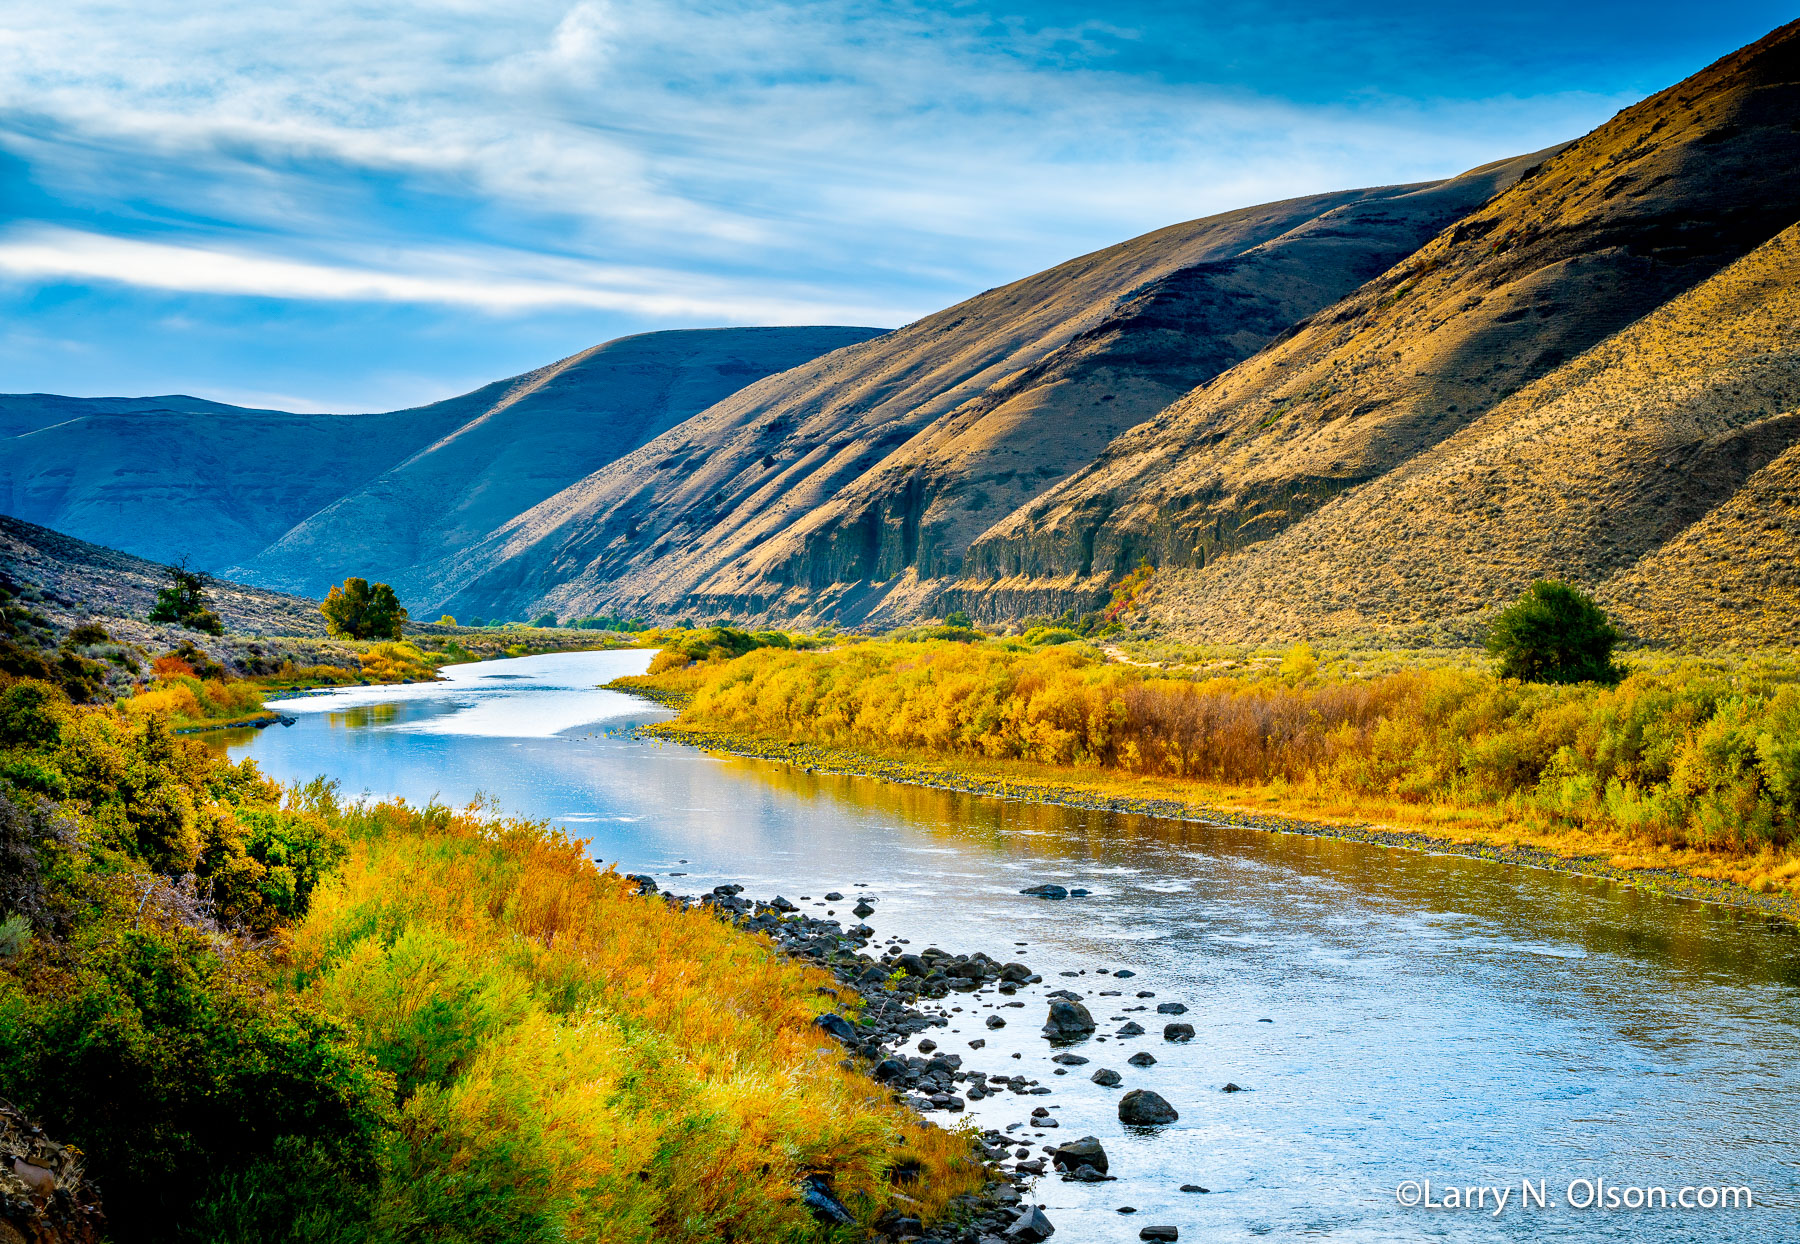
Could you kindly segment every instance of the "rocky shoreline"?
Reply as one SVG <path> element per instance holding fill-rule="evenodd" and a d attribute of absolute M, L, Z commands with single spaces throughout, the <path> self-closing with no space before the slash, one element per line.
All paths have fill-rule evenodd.
<path fill-rule="evenodd" d="M 912 952 L 900 938 L 891 938 L 874 954 L 875 930 L 862 921 L 875 914 L 878 898 L 829 892 L 824 901 L 853 905 L 854 924 L 802 912 L 782 895 L 763 901 L 744 897 L 742 885 L 724 884 L 696 897 L 664 893 L 650 875 L 630 874 L 642 894 L 677 906 L 703 909 L 749 932 L 766 934 L 784 954 L 826 969 L 839 981 L 835 1006 L 814 1020 L 822 1032 L 845 1047 L 847 1058 L 922 1116 L 961 1113 L 968 1103 L 1005 1093 L 1029 1100 L 1050 1096 L 1054 1089 L 1023 1073 L 977 1069 L 958 1054 L 940 1053 L 930 1036 L 917 1041 L 915 1054 L 901 1051 L 918 1036 L 949 1025 L 949 1012 L 926 1010 L 932 1002 L 958 997 L 1005 996 L 1000 1008 L 1023 1011 L 1043 978 L 1022 962 L 1000 960 L 982 951 L 956 955 L 934 946 Z M 1063 1143 L 1040 1143 L 1059 1123 L 1041 1103 L 1026 1121 L 982 1131 L 972 1139 L 991 1178 L 981 1194 L 954 1201 L 950 1220 L 927 1227 L 920 1219 L 895 1211 L 877 1222 L 871 1241 L 929 1244 L 1037 1244 L 1054 1234 L 1054 1226 L 1029 1192 L 1048 1171 L 1078 1182 L 1108 1182 L 1108 1161 L 1099 1139 L 1089 1136 Z M 1058 988 L 1037 999 L 1048 1008 L 1043 1034 L 1054 1048 L 1093 1035 L 1097 1025 L 1075 991 Z M 1139 1090 L 1120 1099 L 1121 1122 L 1152 1128 L 1176 1119 L 1175 1110 L 1154 1093 Z M 821 1221 L 847 1225 L 854 1220 L 817 1177 L 803 1188 L 809 1206 Z M 1065 1075 L 1090 1060 L 1066 1051 L 1051 1058 Z M 1143 1227 L 1140 1239 L 1176 1240 L 1176 1227 Z M 1098 1085 L 1118 1086 L 1119 1074 L 1102 1068 L 1089 1077 Z M 998 1009 L 985 1021 L 989 1029 L 1004 1028 L 1009 1020 Z M 1181 1040 L 1178 1030 L 1190 1026 L 1173 1022 L 1165 1027 L 1165 1039 Z M 1157 1012 L 1179 1015 L 1185 1006 L 1163 1003 Z M 966 1042 L 973 1052 L 985 1047 L 984 1038 Z M 1121 982 L 1134 974 L 1121 970 L 1112 975 Z M 899 1171 L 896 1182 L 904 1188 L 908 1173 Z"/>
<path fill-rule="evenodd" d="M 1787 893 L 1763 893 L 1734 882 L 1696 876 L 1671 869 L 1622 868 L 1603 856 L 1567 856 L 1528 846 L 1451 839 L 1420 832 L 1392 830 L 1373 825 L 1338 825 L 1275 814 L 1210 808 L 1176 799 L 1126 798 L 1054 783 L 987 778 L 958 771 L 950 766 L 918 765 L 855 751 L 711 730 L 674 721 L 634 727 L 629 733 L 639 737 L 683 743 L 719 753 L 795 764 L 811 772 L 876 778 L 888 782 L 961 792 L 992 798 L 1318 837 L 1531 867 L 1611 881 L 1655 893 L 1753 912 L 1792 924 L 1800 924 L 1800 897 Z M 648 696 L 643 688 L 625 687 L 628 692 L 679 708 L 679 698 Z"/>

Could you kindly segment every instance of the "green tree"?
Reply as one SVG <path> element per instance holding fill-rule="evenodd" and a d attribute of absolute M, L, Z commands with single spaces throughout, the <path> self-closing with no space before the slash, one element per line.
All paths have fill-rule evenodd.
<path fill-rule="evenodd" d="M 408 616 L 390 585 L 383 583 L 370 584 L 365 578 L 349 577 L 341 586 L 333 587 L 319 609 L 327 620 L 329 632 L 335 637 L 358 639 L 399 639 L 402 635 L 402 627 Z"/>
<path fill-rule="evenodd" d="M 212 580 L 205 573 L 189 569 L 184 561 L 164 567 L 169 583 L 158 591 L 156 600 L 148 615 L 150 622 L 179 625 L 214 635 L 223 634 L 222 621 L 207 607 L 206 594 Z"/>
<path fill-rule="evenodd" d="M 555 614 L 546 612 L 532 619 L 530 626 L 544 628 L 553 628 L 557 626 L 558 620 Z"/>
<path fill-rule="evenodd" d="M 1562 582 L 1543 580 L 1534 583 L 1517 601 L 1495 617 L 1488 627 L 1487 651 L 1499 660 L 1499 675 L 1531 682 L 1617 684 L 1626 671 L 1612 660 L 1613 649 L 1622 636 L 1592 597 Z"/>

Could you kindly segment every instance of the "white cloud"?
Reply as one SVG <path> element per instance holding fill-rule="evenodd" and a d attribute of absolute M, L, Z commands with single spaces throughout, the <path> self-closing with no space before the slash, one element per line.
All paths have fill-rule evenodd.
<path fill-rule="evenodd" d="M 733 323 L 810 323 L 822 308 L 837 322 L 891 324 L 902 317 L 894 308 L 832 301 L 830 291 L 754 292 L 740 284 L 686 273 L 609 266 L 526 255 L 408 254 L 402 267 L 382 267 L 372 262 L 328 265 L 225 249 L 127 239 L 55 227 L 18 228 L 0 237 L 0 273 L 19 280 L 119 283 L 179 292 L 292 299 L 452 304 L 500 314 L 572 307 L 630 312 L 648 317 Z"/>
<path fill-rule="evenodd" d="M 732 4 L 706 0 L 509 0 L 505 3 L 309 0 L 266 6 L 231 0 L 0 0 L 0 141 L 21 157 L 84 233 L 14 235 L 6 252 L 10 272 L 295 297 L 424 300 L 483 307 L 598 306 L 658 315 L 796 315 L 816 321 L 859 306 L 889 307 L 905 319 L 967 292 L 1172 221 L 1295 193 L 1440 175 L 1570 135 L 1620 103 L 1579 96 L 1460 104 L 1395 101 L 1329 109 L 1114 72 L 1092 51 L 1121 32 L 1096 24 L 1026 32 L 973 7 L 936 12 L 899 3 Z M 382 247 L 479 257 L 480 274 L 453 276 L 382 256 Z M 577 275 L 526 274 L 568 255 L 593 267 Z M 107 251 L 95 233 L 136 234 Z"/>

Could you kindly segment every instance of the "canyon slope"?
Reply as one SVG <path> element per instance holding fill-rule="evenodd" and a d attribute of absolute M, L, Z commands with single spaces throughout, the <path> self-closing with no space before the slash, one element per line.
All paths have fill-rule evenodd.
<path fill-rule="evenodd" d="M 1053 588 L 1088 598 L 1138 559 L 1191 573 L 1167 575 L 1169 606 L 1193 635 L 1218 638 L 1466 621 L 1552 570 L 1595 585 L 1719 507 L 1786 444 L 1782 385 L 1790 343 L 1754 304 L 1788 287 L 1783 243 L 1696 302 L 1673 302 L 1764 245 L 1800 217 L 1800 167 L 1792 158 L 1800 125 L 1800 24 L 1789 26 L 1623 112 L 1351 296 L 1112 443 L 1090 466 L 991 529 L 971 548 L 963 595 L 991 616 Z M 1590 355 L 1608 338 L 1668 304 L 1670 312 Z"/>
<path fill-rule="evenodd" d="M 417 560 L 439 557 L 447 544 L 470 540 L 746 384 L 883 331 L 863 328 L 802 327 L 670 331 L 610 341 L 541 369 L 426 406 L 372 415 L 301 414 L 241 408 L 187 397 L 78 399 L 37 394 L 0 396 L 0 486 L 0 512 L 157 561 L 180 560 L 271 586 L 316 596 L 350 573 L 395 580 Z"/>
<path fill-rule="evenodd" d="M 1087 463 L 1109 440 L 1200 382 L 1256 352 L 1290 324 L 1349 292 L 1514 182 L 1543 156 L 1510 159 L 1443 182 L 1339 192 L 1248 208 L 1163 229 L 989 292 L 894 332 L 746 389 L 510 522 L 485 541 L 436 567 L 424 595 L 466 611 L 491 613 L 548 607 L 565 615 L 610 608 L 656 613 L 693 611 L 822 616 L 878 622 L 927 610 L 936 585 L 961 569 L 963 550 L 989 523 Z"/>

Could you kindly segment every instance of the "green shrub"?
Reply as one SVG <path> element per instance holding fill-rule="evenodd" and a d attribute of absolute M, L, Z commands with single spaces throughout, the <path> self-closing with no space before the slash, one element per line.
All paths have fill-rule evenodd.
<path fill-rule="evenodd" d="M 1616 685 L 1626 672 L 1611 660 L 1614 647 L 1622 637 L 1593 598 L 1564 583 L 1546 580 L 1534 583 L 1520 599 L 1493 619 L 1488 628 L 1487 649 L 1497 659 L 1500 676 L 1531 682 L 1568 684 L 1586 682 Z"/>

